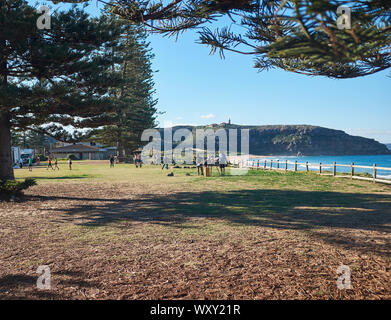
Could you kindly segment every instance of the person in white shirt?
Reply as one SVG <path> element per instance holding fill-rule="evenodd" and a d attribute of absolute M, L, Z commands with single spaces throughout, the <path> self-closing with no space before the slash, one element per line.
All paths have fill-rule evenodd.
<path fill-rule="evenodd" d="M 225 168 L 227 164 L 227 159 L 225 154 L 221 152 L 219 152 L 219 156 L 218 158 L 219 162 L 220 172 L 221 175 L 225 175 Z"/>
<path fill-rule="evenodd" d="M 163 157 L 163 161 L 162 170 L 163 170 L 165 166 L 168 171 L 168 161 L 169 163 L 168 158 L 165 154 Z"/>
<path fill-rule="evenodd" d="M 199 153 L 197 153 L 196 158 L 197 174 L 200 175 L 200 171 L 202 176 L 204 175 L 203 165 L 204 167 L 204 157 Z"/>

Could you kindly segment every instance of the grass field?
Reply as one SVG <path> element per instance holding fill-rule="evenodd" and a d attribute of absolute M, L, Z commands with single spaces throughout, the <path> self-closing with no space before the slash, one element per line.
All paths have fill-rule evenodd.
<path fill-rule="evenodd" d="M 139 169 L 126 164 L 110 169 L 106 161 L 75 162 L 70 172 L 65 163 L 60 163 L 60 172 L 40 168 L 15 170 L 16 178 L 35 177 L 39 183 L 27 191 L 22 199 L 0 203 L 0 298 L 67 299 L 361 299 L 391 299 L 391 186 L 317 175 L 313 173 L 254 171 L 245 176 L 218 176 L 215 168 L 211 178 L 198 177 L 195 169 L 162 170 L 158 167 L 146 167 Z M 38 290 L 35 285 L 38 275 L 36 271 L 39 265 L 49 265 L 51 272 L 51 290 Z M 350 290 L 339 290 L 336 285 L 337 269 L 342 264 L 349 266 L 352 274 Z M 172 171 L 176 176 L 168 178 L 167 173 Z"/>

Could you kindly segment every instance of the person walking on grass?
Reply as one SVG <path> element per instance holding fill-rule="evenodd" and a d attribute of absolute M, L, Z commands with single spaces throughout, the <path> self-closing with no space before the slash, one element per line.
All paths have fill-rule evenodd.
<path fill-rule="evenodd" d="M 54 170 L 57 168 L 59 171 L 60 169 L 58 166 L 58 162 L 57 158 L 55 158 L 54 166 Z"/>
<path fill-rule="evenodd" d="M 140 168 L 142 168 L 142 157 L 140 152 L 138 155 L 138 163 Z"/>
<path fill-rule="evenodd" d="M 48 171 L 49 167 L 53 170 L 54 170 L 52 164 L 52 160 L 49 156 L 47 169 Z"/>
<path fill-rule="evenodd" d="M 136 154 L 135 154 L 133 158 L 135 166 L 136 166 L 137 169 L 138 167 L 138 158 Z"/>
<path fill-rule="evenodd" d="M 165 166 L 168 171 L 168 159 L 167 155 L 164 154 L 163 159 L 162 171 L 164 168 Z"/>
<path fill-rule="evenodd" d="M 28 166 L 30 173 L 32 170 L 33 161 L 32 157 L 29 157 L 28 162 Z"/>
<path fill-rule="evenodd" d="M 72 160 L 70 157 L 68 161 L 69 166 L 69 170 L 72 170 Z"/>
<path fill-rule="evenodd" d="M 110 157 L 110 168 L 114 168 L 114 157 L 112 154 Z"/>

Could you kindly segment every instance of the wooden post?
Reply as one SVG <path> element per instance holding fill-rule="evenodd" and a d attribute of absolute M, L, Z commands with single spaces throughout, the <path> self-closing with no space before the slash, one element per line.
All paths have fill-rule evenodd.
<path fill-rule="evenodd" d="M 352 163 L 351 166 L 351 178 L 353 178 L 354 174 L 354 163 Z"/>
<path fill-rule="evenodd" d="M 306 163 L 306 172 L 309 172 L 308 160 Z"/>
<path fill-rule="evenodd" d="M 285 164 L 285 171 L 289 170 L 288 169 L 288 162 L 286 159 Z"/>
<path fill-rule="evenodd" d="M 267 160 L 264 160 L 264 168 L 266 171 L 267 161 Z"/>
<path fill-rule="evenodd" d="M 257 170 L 259 170 L 259 159 L 257 162 Z"/>
<path fill-rule="evenodd" d="M 334 162 L 333 167 L 333 176 L 336 176 L 336 162 Z"/>
<path fill-rule="evenodd" d="M 279 169 L 279 160 L 277 160 L 277 169 Z"/>
<path fill-rule="evenodd" d="M 319 173 L 322 174 L 322 163 L 320 163 L 319 168 Z"/>
<path fill-rule="evenodd" d="M 272 171 L 273 165 L 272 167 L 273 163 L 273 160 L 271 160 L 270 163 L 270 168 Z"/>
<path fill-rule="evenodd" d="M 297 160 L 295 160 L 295 164 L 294 171 L 297 171 Z"/>
<path fill-rule="evenodd" d="M 373 173 L 373 182 L 375 183 L 376 182 L 377 174 L 376 163 L 374 164 Z"/>

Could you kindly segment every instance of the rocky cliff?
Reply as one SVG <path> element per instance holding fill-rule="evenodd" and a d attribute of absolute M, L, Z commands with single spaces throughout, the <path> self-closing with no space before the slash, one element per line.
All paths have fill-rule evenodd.
<path fill-rule="evenodd" d="M 253 128 L 250 131 L 250 153 L 258 154 L 287 155 L 365 155 L 391 154 L 391 152 L 382 144 L 372 139 L 356 136 L 352 136 L 342 131 L 319 127 L 302 125 L 304 126 L 269 126 Z"/>
<path fill-rule="evenodd" d="M 315 155 L 368 155 L 391 154 L 391 151 L 384 145 L 372 139 L 356 136 L 351 136 L 343 131 L 308 125 L 284 125 L 262 126 L 249 126 L 229 124 L 224 123 L 219 125 L 200 126 L 196 127 L 188 126 L 180 126 L 172 128 L 174 133 L 177 129 L 185 128 L 191 130 L 194 134 L 196 129 L 240 129 L 250 129 L 250 154 L 257 155 Z M 238 150 L 240 150 L 240 143 L 238 143 Z"/>

